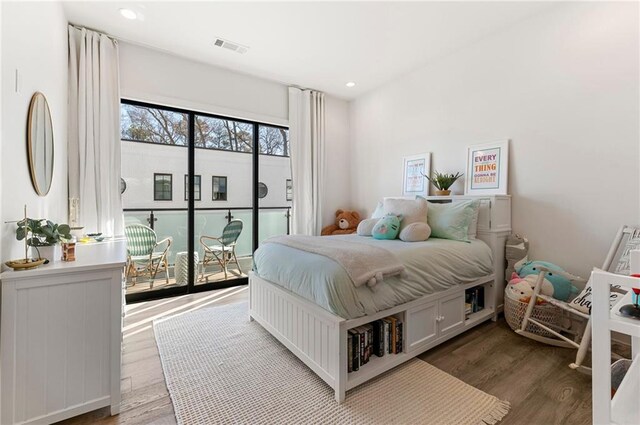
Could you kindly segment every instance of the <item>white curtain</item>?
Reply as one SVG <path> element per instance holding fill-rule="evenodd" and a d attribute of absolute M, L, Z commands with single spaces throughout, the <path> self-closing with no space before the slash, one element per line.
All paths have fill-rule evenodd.
<path fill-rule="evenodd" d="M 293 191 L 292 224 L 292 234 L 315 235 L 320 235 L 322 227 L 322 214 L 323 184 L 325 161 L 325 115 L 324 94 L 320 92 L 289 87 L 289 126 Z"/>
<path fill-rule="evenodd" d="M 118 47 L 117 42 L 106 35 L 85 29 L 79 29 L 69 25 L 69 129 L 68 133 L 69 153 L 69 197 L 78 199 L 78 224 L 84 226 L 84 232 L 101 232 L 106 235 L 118 236 L 123 234 L 123 221 L 120 188 L 121 161 L 120 144 L 120 109 Z"/>

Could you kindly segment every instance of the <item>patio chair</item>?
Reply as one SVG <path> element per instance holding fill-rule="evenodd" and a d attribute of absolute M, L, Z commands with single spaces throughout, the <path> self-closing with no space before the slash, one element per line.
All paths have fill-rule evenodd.
<path fill-rule="evenodd" d="M 550 271 L 564 276 L 571 281 L 578 281 L 582 280 L 568 273 L 551 270 L 541 267 L 532 295 L 520 328 L 516 333 L 543 343 L 560 347 L 573 348 L 577 350 L 575 362 L 569 364 L 570 368 L 589 374 L 591 373 L 591 368 L 583 364 L 591 344 L 591 315 L 579 311 L 572 307 L 569 302 L 560 301 L 540 293 L 545 274 Z M 619 230 L 612 244 L 602 267 L 602 270 L 628 276 L 630 272 L 629 261 L 629 254 L 631 250 L 640 248 L 640 227 L 623 225 Z M 559 328 L 553 325 L 541 322 L 531 316 L 538 297 L 564 311 L 572 322 L 580 324 L 576 330 L 571 326 L 567 328 Z M 527 330 L 528 326 L 535 326 L 548 332 L 554 337 L 546 337 L 538 335 Z M 620 292 L 617 288 L 611 288 L 612 292 Z M 614 353 L 615 358 L 621 357 Z"/>
<path fill-rule="evenodd" d="M 205 279 L 205 268 L 207 264 L 217 262 L 224 272 L 225 280 L 229 279 L 227 267 L 229 263 L 235 263 L 241 275 L 242 271 L 236 256 L 235 249 L 238 240 L 243 228 L 243 222 L 240 220 L 232 220 L 223 228 L 222 236 L 218 237 L 203 236 L 199 239 L 204 251 L 204 257 L 202 263 L 201 276 L 200 280 Z M 211 245 L 211 241 L 215 241 L 219 243 Z M 206 278 L 208 282 L 208 275 Z"/>
<path fill-rule="evenodd" d="M 169 284 L 168 257 L 169 250 L 173 239 L 169 237 L 157 242 L 157 236 L 155 231 L 149 227 L 141 224 L 130 224 L 125 227 L 125 235 L 127 243 L 127 249 L 128 257 L 126 269 L 126 278 L 132 277 L 132 286 L 135 286 L 137 277 L 147 276 L 151 279 L 150 284 L 150 289 L 153 288 L 154 280 L 159 270 L 164 271 L 167 284 Z M 159 246 L 165 244 L 167 246 L 161 251 L 155 251 Z"/>

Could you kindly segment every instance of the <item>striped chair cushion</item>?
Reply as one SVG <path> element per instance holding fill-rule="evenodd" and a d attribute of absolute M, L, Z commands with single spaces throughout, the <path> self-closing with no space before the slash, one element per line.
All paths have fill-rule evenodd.
<path fill-rule="evenodd" d="M 156 233 L 150 227 L 138 224 L 133 224 L 125 227 L 125 234 L 127 242 L 127 250 L 129 255 L 133 257 L 140 256 L 150 255 L 156 246 L 157 238 Z"/>

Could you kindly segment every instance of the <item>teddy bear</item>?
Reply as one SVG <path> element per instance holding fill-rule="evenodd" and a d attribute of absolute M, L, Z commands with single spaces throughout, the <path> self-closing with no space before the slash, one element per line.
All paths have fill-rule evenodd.
<path fill-rule="evenodd" d="M 330 235 L 351 234 L 356 232 L 358 225 L 361 221 L 360 215 L 357 211 L 353 211 L 338 209 L 335 215 L 335 223 L 327 226 L 322 229 L 321 234 L 323 236 Z"/>

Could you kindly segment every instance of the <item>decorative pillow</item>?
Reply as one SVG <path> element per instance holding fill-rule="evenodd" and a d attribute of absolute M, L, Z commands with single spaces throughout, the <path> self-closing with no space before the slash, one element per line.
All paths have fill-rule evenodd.
<path fill-rule="evenodd" d="M 400 228 L 400 232 L 407 226 L 413 223 L 427 223 L 428 203 L 424 198 L 409 199 L 405 198 L 384 198 L 383 205 L 385 214 L 401 215 L 403 217 Z"/>
<path fill-rule="evenodd" d="M 412 223 L 400 230 L 399 239 L 406 242 L 411 242 L 426 241 L 429 237 L 431 233 L 431 229 L 427 223 Z"/>
<path fill-rule="evenodd" d="M 461 201 L 463 202 L 441 203 L 431 203 L 429 206 L 428 217 L 428 223 L 431 228 L 431 236 L 439 238 L 469 242 L 468 230 L 474 215 L 475 208 L 473 203 L 479 201 Z"/>
<path fill-rule="evenodd" d="M 589 279 L 584 288 L 577 297 L 572 300 L 569 304 L 569 306 L 583 313 L 591 315 L 592 299 L 592 292 L 591 279 Z M 610 308 L 612 308 L 615 303 L 624 295 L 616 292 L 610 292 Z M 618 285 L 611 285 L 618 289 L 625 290 Z M 595 271 L 600 270 L 597 268 L 592 269 Z"/>
<path fill-rule="evenodd" d="M 372 231 L 372 235 L 374 239 L 385 240 L 391 240 L 397 237 L 400 230 L 400 222 L 402 221 L 402 217 L 391 214 L 387 214 L 377 222 Z"/>
<path fill-rule="evenodd" d="M 384 212 L 383 203 L 382 201 L 378 201 L 378 202 L 375 209 L 371 216 L 371 218 L 374 218 L 379 219 L 383 217 L 384 217 Z"/>
<path fill-rule="evenodd" d="M 378 218 L 369 218 L 371 219 L 366 219 L 360 222 L 357 228 L 357 234 L 360 236 L 372 236 L 373 229 L 380 219 Z"/>
<path fill-rule="evenodd" d="M 477 235 L 478 218 L 479 216 L 480 201 L 478 200 L 476 201 L 472 201 L 473 204 L 474 202 L 475 211 L 474 209 L 474 214 L 468 230 L 468 238 L 471 239 L 476 239 Z"/>

